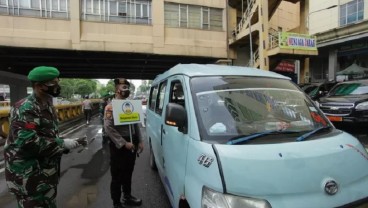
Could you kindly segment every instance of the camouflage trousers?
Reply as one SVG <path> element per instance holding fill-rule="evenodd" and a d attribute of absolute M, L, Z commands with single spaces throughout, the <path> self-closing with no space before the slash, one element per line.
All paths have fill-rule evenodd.
<path fill-rule="evenodd" d="M 17 202 L 18 204 L 18 208 L 56 208 L 56 189 L 49 189 L 49 191 L 45 193 L 39 193 L 32 195 L 16 195 Z"/>

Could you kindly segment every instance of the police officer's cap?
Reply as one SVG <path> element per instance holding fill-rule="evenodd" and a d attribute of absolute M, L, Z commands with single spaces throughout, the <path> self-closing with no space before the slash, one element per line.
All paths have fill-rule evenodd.
<path fill-rule="evenodd" d="M 53 67 L 45 66 L 38 66 L 40 67 L 36 67 L 29 72 L 28 77 L 29 80 L 35 82 L 42 82 L 52 80 L 58 77 L 59 77 L 60 73 L 57 68 Z"/>
<path fill-rule="evenodd" d="M 130 83 L 124 78 L 118 78 L 114 79 L 115 86 L 116 85 L 121 84 L 125 84 L 129 86 L 130 86 Z"/>

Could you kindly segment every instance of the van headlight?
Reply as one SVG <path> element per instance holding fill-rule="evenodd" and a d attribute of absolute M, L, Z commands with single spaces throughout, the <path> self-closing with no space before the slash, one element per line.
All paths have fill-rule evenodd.
<path fill-rule="evenodd" d="M 220 193 L 208 188 L 208 187 L 203 186 L 202 191 L 202 203 L 201 207 L 204 208 L 271 208 L 271 206 L 268 201 L 261 199 L 252 198 L 236 196 L 227 194 Z"/>
<path fill-rule="evenodd" d="M 357 111 L 358 110 L 368 110 L 368 102 L 363 102 L 361 103 L 360 103 L 355 107 Z"/>

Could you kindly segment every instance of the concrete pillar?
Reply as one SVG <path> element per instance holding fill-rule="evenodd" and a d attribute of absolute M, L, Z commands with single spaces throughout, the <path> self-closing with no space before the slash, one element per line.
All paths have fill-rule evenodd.
<path fill-rule="evenodd" d="M 26 76 L 21 75 L 2 71 L 0 71 L 0 83 L 4 84 L 9 85 L 10 89 L 10 100 L 11 104 L 13 104 L 19 100 L 27 96 L 27 87 L 31 86 L 29 81 Z"/>
<path fill-rule="evenodd" d="M 70 12 L 70 22 L 71 20 L 70 29 L 72 46 L 73 49 L 80 49 L 81 28 L 81 23 L 80 19 L 81 15 L 81 2 L 79 1 L 69 1 L 70 3 L 70 8 L 69 6 Z"/>
<path fill-rule="evenodd" d="M 22 82 L 18 82 L 17 84 L 11 84 L 9 85 L 10 89 L 10 99 L 11 105 L 12 105 L 18 101 L 26 97 L 27 95 L 27 87 L 29 87 L 29 85 L 25 84 L 23 80 Z"/>
<path fill-rule="evenodd" d="M 152 11 L 152 16 L 153 38 L 154 52 L 157 47 L 159 51 L 160 49 L 158 48 L 163 48 L 164 46 L 165 37 L 164 34 L 164 12 L 161 11 L 164 11 L 164 0 L 155 0 L 157 1 L 152 1 Z"/>
<path fill-rule="evenodd" d="M 335 49 L 330 49 L 329 52 L 329 56 L 328 61 L 329 59 L 328 68 L 328 81 L 331 81 L 336 79 L 336 70 L 338 66 L 337 65 L 337 50 Z"/>
<path fill-rule="evenodd" d="M 268 35 L 269 27 L 269 23 L 268 4 L 268 0 L 258 0 L 259 4 L 258 10 L 260 26 L 259 33 L 259 51 L 260 69 L 269 70 L 269 59 L 267 53 L 269 46 L 269 39 Z"/>

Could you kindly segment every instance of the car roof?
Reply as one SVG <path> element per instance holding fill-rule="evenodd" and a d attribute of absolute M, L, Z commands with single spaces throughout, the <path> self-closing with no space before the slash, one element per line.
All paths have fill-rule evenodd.
<path fill-rule="evenodd" d="M 153 84 L 168 77 L 181 74 L 190 77 L 207 76 L 226 75 L 254 76 L 257 77 L 266 77 L 283 79 L 290 80 L 290 78 L 273 72 L 259 69 L 255 68 L 235 66 L 220 65 L 210 64 L 178 64 L 162 74 L 159 75 L 154 79 Z"/>
<path fill-rule="evenodd" d="M 360 83 L 367 85 L 368 85 L 368 79 L 363 79 L 365 80 L 357 80 L 345 81 L 338 84 L 343 84 L 348 83 L 346 84 Z"/>

